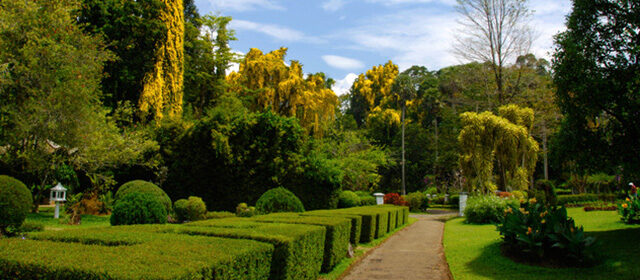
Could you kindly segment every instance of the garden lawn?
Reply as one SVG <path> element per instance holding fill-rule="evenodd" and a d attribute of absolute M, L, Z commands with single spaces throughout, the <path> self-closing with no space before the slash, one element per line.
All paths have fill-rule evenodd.
<path fill-rule="evenodd" d="M 583 225 L 587 233 L 597 238 L 601 245 L 600 250 L 604 259 L 603 263 L 591 268 L 566 268 L 552 269 L 516 263 L 502 255 L 500 251 L 501 238 L 494 225 L 475 225 L 465 224 L 462 218 L 451 220 L 446 223 L 443 241 L 444 245 L 446 258 L 454 279 L 605 279 L 609 278 L 620 279 L 638 279 L 640 275 L 640 267 L 637 260 L 640 256 L 640 225 L 626 225 L 622 223 L 616 211 L 599 211 L 585 212 L 580 208 L 568 209 L 568 215 L 574 218 L 577 225 Z"/>
<path fill-rule="evenodd" d="M 97 227 L 106 227 L 110 226 L 110 216 L 82 215 L 81 224 L 79 225 L 70 225 L 61 223 L 60 221 L 64 221 L 66 216 L 61 209 L 60 219 L 53 219 L 54 214 L 53 211 L 42 211 L 38 213 L 29 213 L 26 218 L 24 222 L 43 224 L 46 230 L 71 229 L 80 227 L 84 228 Z"/>

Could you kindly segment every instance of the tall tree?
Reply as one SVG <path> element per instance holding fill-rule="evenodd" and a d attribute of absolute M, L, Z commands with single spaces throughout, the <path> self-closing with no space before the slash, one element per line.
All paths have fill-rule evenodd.
<path fill-rule="evenodd" d="M 460 22 L 463 28 L 454 47 L 455 53 L 458 57 L 471 61 L 490 62 L 495 80 L 499 104 L 505 104 L 511 97 L 506 94 L 504 86 L 504 66 L 508 64 L 508 60 L 527 53 L 533 40 L 533 34 L 528 25 L 532 13 L 527 5 L 529 0 L 457 0 L 456 10 L 464 17 Z"/>
<path fill-rule="evenodd" d="M 368 115 L 374 108 L 380 106 L 386 108 L 390 105 L 393 106 L 395 100 L 392 93 L 391 88 L 397 75 L 399 74 L 398 66 L 389 61 L 385 64 L 376 66 L 364 73 L 359 75 L 352 86 L 349 96 L 349 106 L 347 113 L 353 115 L 359 126 L 362 126 Z"/>
<path fill-rule="evenodd" d="M 554 81 L 557 87 L 558 103 L 565 117 L 562 124 L 561 137 L 563 154 L 566 159 L 575 161 L 581 169 L 590 172 L 603 171 L 609 173 L 618 172 L 619 167 L 632 178 L 637 178 L 640 173 L 640 141 L 640 50 L 640 6 L 637 1 L 607 0 L 574 0 L 572 13 L 567 19 L 567 30 L 556 37 L 556 52 L 553 59 Z"/>
<path fill-rule="evenodd" d="M 477 113 L 469 112 L 461 114 L 461 122 L 463 127 L 458 138 L 461 151 L 460 158 L 460 165 L 464 175 L 468 180 L 468 186 L 473 190 L 477 190 L 485 193 L 499 189 L 505 190 L 509 188 L 516 189 L 526 189 L 528 185 L 528 180 L 535 168 L 535 164 L 537 160 L 538 144 L 529 134 L 529 128 L 533 121 L 533 111 L 528 108 L 520 108 L 514 105 L 508 105 L 499 108 L 501 116 L 497 116 L 490 112 Z M 495 167 L 494 162 L 498 165 L 497 171 L 498 181 L 494 183 L 493 176 Z"/>
<path fill-rule="evenodd" d="M 181 117 L 182 113 L 183 95 L 184 51 L 184 8 L 182 0 L 161 0 L 163 4 L 160 14 L 160 20 L 165 24 L 166 30 L 166 40 L 157 43 L 154 68 L 149 72 L 147 72 L 143 80 L 143 89 L 138 103 L 143 120 L 151 110 L 154 119 L 159 120 L 163 118 L 165 112 L 171 117 Z"/>
<path fill-rule="evenodd" d="M 392 92 L 395 96 L 398 105 L 401 109 L 401 139 L 402 145 L 401 149 L 402 181 L 402 194 L 406 196 L 405 168 L 405 118 L 407 103 L 408 102 L 415 98 L 419 85 L 417 79 L 418 74 L 414 75 L 410 75 L 411 72 L 404 72 L 397 76 L 392 86 Z"/>
<path fill-rule="evenodd" d="M 314 74 L 304 77 L 301 64 L 294 60 L 287 66 L 284 60 L 287 50 L 283 48 L 264 54 L 258 49 L 253 48 L 246 55 L 244 59 L 240 64 L 239 71 L 228 74 L 229 91 L 238 92 L 242 96 L 251 100 L 251 110 L 258 111 L 269 109 L 283 116 L 295 116 L 300 120 L 300 124 L 310 133 L 318 136 L 322 134 L 325 124 L 333 120 L 338 101 L 337 96 L 330 88 L 326 88 L 326 81 L 323 74 Z"/>
<path fill-rule="evenodd" d="M 82 0 L 79 7 L 77 19 L 84 31 L 103 36 L 107 44 L 107 49 L 115 54 L 116 58 L 106 63 L 104 70 L 106 74 L 102 77 L 101 88 L 104 94 L 100 97 L 104 104 L 114 110 L 119 106 L 119 102 L 126 101 L 133 104 L 137 103 L 143 88 L 142 83 L 145 74 L 153 69 L 155 61 L 157 45 L 166 39 L 166 27 L 160 19 L 160 14 L 164 4 L 158 0 L 143 0 L 133 1 L 111 0 Z"/>

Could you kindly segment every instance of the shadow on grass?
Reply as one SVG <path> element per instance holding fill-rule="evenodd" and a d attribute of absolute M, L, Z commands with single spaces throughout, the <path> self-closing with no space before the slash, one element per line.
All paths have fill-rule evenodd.
<path fill-rule="evenodd" d="M 610 279 L 640 279 L 640 266 L 637 261 L 640 257 L 640 228 L 588 232 L 588 234 L 597 238 L 600 252 L 603 257 L 600 264 L 594 267 L 586 268 L 549 268 L 517 263 L 501 254 L 500 242 L 495 242 L 484 247 L 480 256 L 466 264 L 466 268 L 471 274 L 490 279 Z"/>

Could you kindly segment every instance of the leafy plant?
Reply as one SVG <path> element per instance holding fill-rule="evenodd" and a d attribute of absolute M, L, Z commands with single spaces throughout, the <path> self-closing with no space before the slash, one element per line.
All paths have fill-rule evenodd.
<path fill-rule="evenodd" d="M 404 199 L 405 199 L 411 211 L 423 211 L 427 209 L 429 205 L 429 202 L 427 197 L 424 193 L 420 192 L 414 192 L 406 195 Z"/>
<path fill-rule="evenodd" d="M 245 203 L 239 203 L 237 207 L 236 208 L 236 216 L 241 217 L 251 217 L 257 215 L 257 212 L 255 207 L 251 206 L 249 206 Z"/>
<path fill-rule="evenodd" d="M 628 196 L 623 203 L 618 204 L 618 211 L 621 216 L 622 221 L 623 221 L 627 224 L 635 224 L 640 223 L 640 199 L 636 196 Z"/>
<path fill-rule="evenodd" d="M 256 203 L 256 208 L 259 212 L 264 214 L 276 212 L 304 212 L 305 210 L 303 205 L 301 201 L 290 191 L 282 187 L 278 187 L 267 191 L 260 197 Z"/>
<path fill-rule="evenodd" d="M 497 227 L 504 240 L 504 245 L 508 253 L 524 257 L 533 261 L 541 261 L 545 259 L 550 259 L 565 264 L 577 266 L 586 266 L 594 264 L 596 260 L 594 246 L 596 238 L 585 235 L 583 227 L 576 227 L 574 220 L 567 216 L 566 208 L 546 205 L 538 202 L 534 197 L 527 201 L 523 200 L 518 206 L 509 205 L 500 219 L 500 223 Z"/>
<path fill-rule="evenodd" d="M 106 192 L 108 193 L 101 194 L 99 197 L 100 207 L 100 213 L 102 214 L 106 214 L 111 213 L 113 209 L 114 201 L 113 193 L 110 191 Z"/>
<path fill-rule="evenodd" d="M 32 199 L 31 194 L 25 185 L 20 181 L 12 177 L 4 175 L 0 175 L 0 235 L 4 235 L 8 233 L 7 229 L 10 228 L 9 230 L 19 228 L 23 223 L 32 205 Z"/>
<path fill-rule="evenodd" d="M 195 221 L 199 220 L 204 219 L 207 211 L 206 205 L 202 199 L 191 195 L 188 199 L 181 199 L 177 200 L 174 204 L 174 210 L 177 218 L 179 222 L 190 221 Z"/>
<path fill-rule="evenodd" d="M 126 195 L 117 201 L 111 216 L 111 225 L 153 224 L 163 224 L 167 222 L 167 214 L 166 209 L 156 196 L 150 194 L 134 192 Z"/>
<path fill-rule="evenodd" d="M 351 191 L 342 191 L 339 196 L 338 203 L 338 208 L 346 208 L 355 207 L 360 205 L 360 197 L 355 193 Z"/>
<path fill-rule="evenodd" d="M 384 204 L 390 204 L 402 206 L 406 206 L 407 204 L 407 202 L 397 193 L 388 193 L 384 195 Z"/>
<path fill-rule="evenodd" d="M 478 196 L 473 196 L 468 199 L 464 214 L 468 223 L 479 224 L 498 223 L 509 203 L 516 204 L 518 203 L 514 200 L 510 200 L 505 198 L 501 198 L 495 195 L 476 195 Z"/>

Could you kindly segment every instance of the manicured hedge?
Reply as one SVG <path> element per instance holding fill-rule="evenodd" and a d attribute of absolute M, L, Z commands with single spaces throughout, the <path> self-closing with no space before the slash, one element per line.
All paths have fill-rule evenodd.
<path fill-rule="evenodd" d="M 376 219 L 376 224 L 375 239 L 377 239 L 383 237 L 388 231 L 389 210 L 387 210 L 391 208 L 384 207 L 374 206 L 370 206 L 366 207 L 367 208 L 372 212 L 377 214 Z"/>
<path fill-rule="evenodd" d="M 571 203 L 587 202 L 594 201 L 598 201 L 599 199 L 598 195 L 596 194 L 577 194 L 575 195 L 558 195 L 558 199 L 557 204 L 559 205 L 563 205 Z"/>
<path fill-rule="evenodd" d="M 274 213 L 269 215 L 257 216 L 250 219 L 258 222 L 279 223 L 304 224 L 324 226 L 326 228 L 325 245 L 324 257 L 323 258 L 322 272 L 328 272 L 347 255 L 350 237 L 351 219 L 335 217 L 325 217 L 303 216 L 296 213 Z"/>
<path fill-rule="evenodd" d="M 377 216 L 378 214 L 366 209 L 363 207 L 355 207 L 353 208 L 340 209 L 332 210 L 325 210 L 330 213 L 334 213 L 349 214 L 358 215 L 362 217 L 362 223 L 360 235 L 360 243 L 367 243 L 373 241 L 375 238 L 375 234 L 377 226 Z"/>
<path fill-rule="evenodd" d="M 161 234 L 134 229 L 138 227 L 156 228 L 168 226 L 134 226 L 93 229 L 83 229 L 35 234 L 26 239 L 12 238 L 0 240 L 0 279 L 182 279 L 268 279 L 273 251 L 273 245 L 251 240 L 239 240 L 165 233 Z M 30 238 L 58 240 L 34 240 Z"/>
<path fill-rule="evenodd" d="M 346 218 L 351 220 L 351 227 L 350 242 L 356 247 L 360 241 L 360 238 L 362 230 L 362 223 L 363 217 L 359 215 L 355 214 L 351 214 L 343 213 L 332 210 L 316 210 L 312 211 L 308 211 L 300 214 L 306 216 L 334 217 Z"/>
<path fill-rule="evenodd" d="M 275 246 L 269 279 L 318 279 L 323 259 L 326 232 L 325 227 L 312 225 L 290 224 L 260 223 L 241 218 L 229 218 L 231 219 L 210 220 L 188 223 L 183 226 L 173 228 L 174 232 L 195 235 L 213 236 L 240 239 L 250 239 L 270 243 Z"/>

